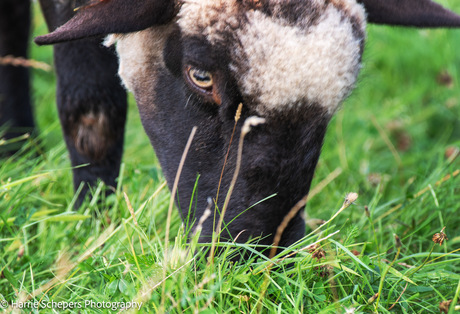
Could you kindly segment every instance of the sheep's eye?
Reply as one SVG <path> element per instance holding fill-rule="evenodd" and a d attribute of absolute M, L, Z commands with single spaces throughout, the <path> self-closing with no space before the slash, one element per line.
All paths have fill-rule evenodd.
<path fill-rule="evenodd" d="M 210 72 L 193 67 L 189 66 L 186 71 L 186 74 L 191 83 L 196 87 L 207 92 L 211 92 L 214 84 L 212 75 Z"/>

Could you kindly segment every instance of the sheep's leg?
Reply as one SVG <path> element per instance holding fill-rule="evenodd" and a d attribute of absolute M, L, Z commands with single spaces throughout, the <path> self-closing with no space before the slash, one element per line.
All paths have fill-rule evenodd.
<path fill-rule="evenodd" d="M 101 44 L 102 38 L 95 38 L 54 45 L 54 59 L 57 75 L 57 104 L 65 140 L 70 154 L 72 166 L 76 167 L 73 171 L 74 188 L 77 189 L 84 182 L 84 186 L 77 205 L 82 202 L 89 189 L 97 183 L 98 179 L 102 179 L 108 186 L 116 186 L 116 179 L 118 175 L 122 154 L 127 105 L 126 92 L 122 87 L 117 73 L 118 67 L 118 60 L 113 50 L 105 47 Z M 42 0 L 40 1 L 49 29 L 53 30 L 68 20 L 73 14 L 72 1 L 62 1 Z"/>
<path fill-rule="evenodd" d="M 13 59 L 4 57 L 11 56 L 18 62 L 18 58 L 27 58 L 27 50 L 29 37 L 30 21 L 30 0 L 2 0 L 0 3 L 0 59 L 0 101 L 0 136 L 7 139 L 19 136 L 26 133 L 31 133 L 34 128 L 34 123 L 30 99 L 29 74 L 29 70 L 25 67 L 21 66 L 5 65 Z M 13 151 L 20 147 L 21 143 L 5 145 L 0 145 L 0 155 Z"/>

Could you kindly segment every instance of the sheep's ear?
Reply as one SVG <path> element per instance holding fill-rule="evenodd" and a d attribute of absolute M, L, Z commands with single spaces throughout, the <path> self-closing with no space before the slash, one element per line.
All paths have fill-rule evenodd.
<path fill-rule="evenodd" d="M 426 27 L 460 27 L 460 16 L 446 9 L 440 5 L 430 0 L 357 0 L 362 3 L 367 11 L 368 19 L 370 23 L 405 26 Z"/>
<path fill-rule="evenodd" d="M 49 34 L 37 37 L 35 41 L 38 45 L 50 44 L 113 33 L 127 33 L 142 30 L 154 25 L 160 25 L 168 22 L 175 16 L 175 0 L 94 0 L 92 3 L 77 10 L 76 14 L 68 22 Z"/>

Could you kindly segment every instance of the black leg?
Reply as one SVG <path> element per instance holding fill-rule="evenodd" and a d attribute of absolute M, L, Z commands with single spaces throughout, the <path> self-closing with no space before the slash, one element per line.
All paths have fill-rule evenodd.
<path fill-rule="evenodd" d="M 95 38 L 54 45 L 54 59 L 57 76 L 57 102 L 60 119 L 65 139 L 70 155 L 72 166 L 87 165 L 73 169 L 75 190 L 83 181 L 84 185 L 77 207 L 81 204 L 90 187 L 95 185 L 98 179 L 102 179 L 108 186 L 115 186 L 122 156 L 125 124 L 127 109 L 127 100 L 126 93 L 117 74 L 118 68 L 118 61 L 114 51 L 103 46 L 101 38 Z M 41 0 L 41 4 L 50 30 L 52 30 L 66 21 L 72 15 L 73 9 L 70 2 Z"/>
<path fill-rule="evenodd" d="M 0 65 L 0 133 L 0 137 L 8 139 L 32 132 L 34 128 L 34 122 L 30 98 L 29 75 L 29 70 L 23 66 Z M 2 0 L 0 3 L 0 57 L 11 56 L 17 58 L 27 58 L 27 54 L 30 28 L 30 0 Z M 5 145 L 0 146 L 0 155 L 17 150 L 22 143 L 17 144 Z"/>

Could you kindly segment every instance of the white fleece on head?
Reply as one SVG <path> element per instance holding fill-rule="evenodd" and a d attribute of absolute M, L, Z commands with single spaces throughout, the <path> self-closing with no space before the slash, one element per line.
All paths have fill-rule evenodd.
<path fill-rule="evenodd" d="M 179 18 L 178 23 L 184 35 L 198 36 L 204 36 L 209 42 L 214 43 L 222 39 L 222 35 L 226 29 L 232 26 L 238 26 L 239 22 L 236 18 L 239 8 L 239 6 L 235 0 L 184 0 L 178 15 Z"/>
<path fill-rule="evenodd" d="M 320 17 L 316 24 L 306 29 L 300 29 L 294 26 L 282 25 L 276 20 L 258 11 L 250 11 L 246 13 L 249 22 L 244 29 L 238 31 L 238 38 L 240 43 L 235 50 L 236 62 L 230 66 L 241 87 L 243 95 L 255 97 L 258 101 L 257 112 L 262 115 L 270 111 L 280 111 L 286 107 L 300 105 L 305 103 L 319 105 L 332 114 L 351 91 L 354 86 L 360 67 L 360 59 L 361 39 L 354 38 L 352 26 L 349 20 L 343 18 L 343 14 L 335 6 L 330 4 Z"/>
<path fill-rule="evenodd" d="M 162 54 L 166 39 L 175 25 L 179 26 L 183 36 L 200 36 L 212 44 L 223 44 L 229 51 L 231 62 L 229 66 L 244 96 L 255 101 L 255 108 L 258 114 L 263 115 L 288 109 L 301 109 L 309 105 L 321 106 L 330 114 L 334 113 L 353 88 L 360 68 L 361 49 L 365 25 L 365 15 L 363 7 L 354 0 L 311 0 L 305 6 L 305 12 L 301 6 L 296 8 L 297 12 L 281 12 L 286 8 L 284 0 L 270 0 L 271 16 L 257 9 L 248 9 L 238 0 L 184 0 L 176 20 L 168 25 L 153 27 L 140 32 L 123 35 L 117 35 L 107 40 L 110 44 L 117 40 L 117 49 L 120 59 L 119 73 L 126 87 L 136 94 L 146 93 L 153 82 L 159 69 L 165 67 Z"/>
<path fill-rule="evenodd" d="M 364 33 L 365 25 L 365 15 L 363 7 L 354 0 L 311 0 L 305 7 L 304 20 L 295 22 L 280 18 L 283 14 L 285 0 L 270 0 L 272 17 L 259 10 L 249 10 L 244 13 L 242 3 L 235 0 L 186 0 L 180 10 L 178 23 L 184 35 L 202 36 L 212 44 L 221 42 L 226 38 L 234 38 L 234 43 L 224 42 L 231 52 L 230 58 L 233 60 L 230 66 L 244 96 L 257 100 L 257 112 L 262 115 L 270 111 L 281 111 L 287 107 L 294 108 L 303 104 L 318 105 L 324 108 L 330 113 L 334 113 L 353 88 L 360 68 L 361 48 L 363 38 L 356 38 L 354 28 Z M 316 12 L 320 12 L 320 16 L 309 22 Z M 241 13 L 245 14 L 245 19 L 241 18 Z"/>
<path fill-rule="evenodd" d="M 138 92 L 141 93 L 142 89 L 149 90 L 146 85 L 151 84 L 154 79 L 158 69 L 164 67 L 163 54 L 166 39 L 171 30 L 171 25 L 154 27 L 138 32 L 132 33 L 125 35 L 117 35 L 107 38 L 106 42 L 112 44 L 115 42 L 117 43 L 117 52 L 119 56 L 119 75 L 127 89 L 134 93 Z"/>

